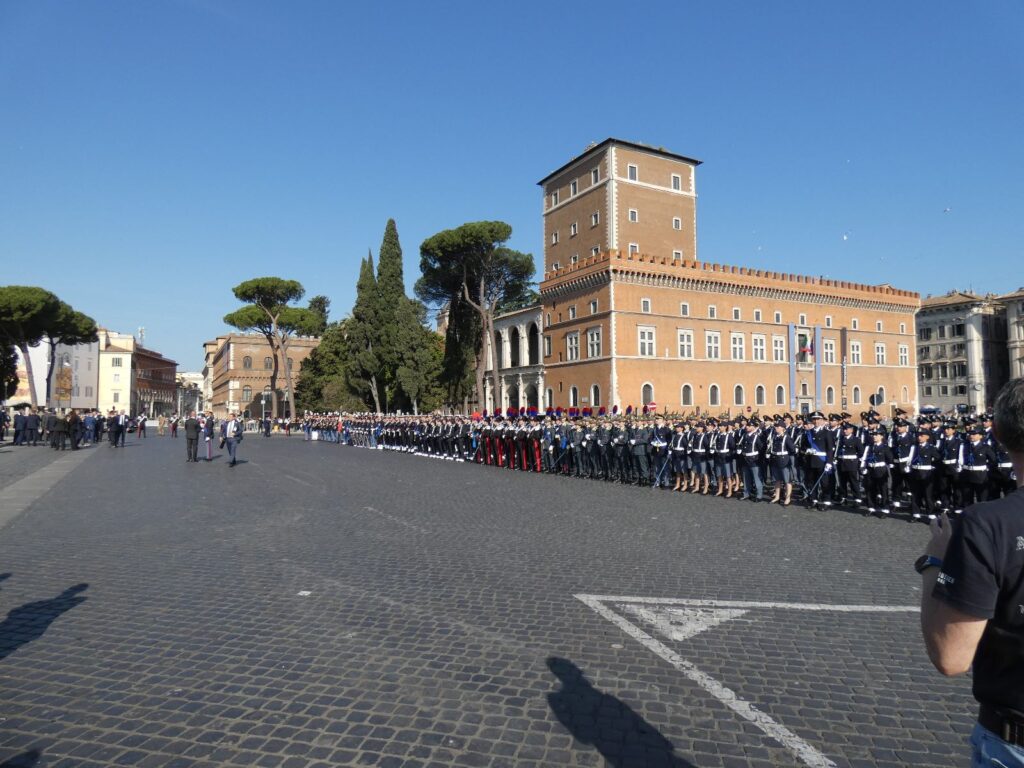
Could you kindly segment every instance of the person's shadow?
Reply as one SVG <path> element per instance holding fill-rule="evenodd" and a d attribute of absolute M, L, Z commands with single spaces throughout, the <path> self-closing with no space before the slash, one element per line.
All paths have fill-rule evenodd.
<path fill-rule="evenodd" d="M 619 698 L 595 689 L 576 665 L 564 658 L 550 657 L 546 660 L 549 668 L 561 682 L 561 689 L 547 695 L 548 703 L 554 714 L 578 742 L 592 745 L 610 765 L 616 768 L 634 768 L 640 766 L 664 768 L 695 768 L 692 763 L 675 754 L 675 746 L 652 725 Z"/>
<path fill-rule="evenodd" d="M 0 768 L 34 768 L 37 764 L 41 756 L 40 750 L 36 749 L 32 749 L 9 759 L 0 764 Z"/>
<path fill-rule="evenodd" d="M 57 617 L 88 599 L 78 594 L 88 588 L 88 584 L 83 583 L 68 588 L 54 598 L 28 603 L 10 611 L 5 619 L 0 625 L 0 660 L 4 659 L 19 648 L 41 637 Z"/>

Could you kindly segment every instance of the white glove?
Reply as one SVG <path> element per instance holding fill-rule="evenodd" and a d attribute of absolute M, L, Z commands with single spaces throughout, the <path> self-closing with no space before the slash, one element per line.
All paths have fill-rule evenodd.
<path fill-rule="evenodd" d="M 630 442 L 630 444 L 635 446 L 636 445 L 636 441 L 635 439 L 631 439 Z"/>
<path fill-rule="evenodd" d="M 833 465 L 831 463 L 827 463 L 825 466 L 824 470 L 826 474 L 831 473 L 833 469 Z"/>
<path fill-rule="evenodd" d="M 208 436 L 206 438 L 205 436 L 205 441 L 208 442 L 212 439 Z"/>

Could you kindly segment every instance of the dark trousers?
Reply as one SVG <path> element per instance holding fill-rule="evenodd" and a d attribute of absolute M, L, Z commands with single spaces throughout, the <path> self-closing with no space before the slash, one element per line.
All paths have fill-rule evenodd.
<path fill-rule="evenodd" d="M 841 467 L 838 471 L 838 489 L 840 497 L 847 499 L 851 501 L 859 499 L 861 494 L 860 480 L 857 467 L 847 468 Z"/>
<path fill-rule="evenodd" d="M 869 507 L 888 510 L 890 506 L 889 485 L 887 473 L 876 477 L 870 474 L 865 477 L 865 482 L 867 494 L 867 503 Z"/>
<path fill-rule="evenodd" d="M 195 462 L 197 461 L 198 443 L 198 437 L 186 437 L 187 459 L 190 461 Z"/>
<path fill-rule="evenodd" d="M 910 484 L 912 496 L 912 510 L 916 513 L 930 513 L 934 508 L 934 484 L 932 474 L 922 474 L 918 472 L 913 472 L 910 476 Z"/>
<path fill-rule="evenodd" d="M 962 505 L 961 509 L 965 509 L 975 503 L 980 503 L 988 500 L 989 497 L 987 477 L 984 482 L 977 483 L 967 482 L 962 483 L 961 488 L 961 499 Z"/>
<path fill-rule="evenodd" d="M 237 440 L 233 438 L 228 438 L 225 443 L 228 453 L 230 457 L 230 464 L 236 464 Z"/>

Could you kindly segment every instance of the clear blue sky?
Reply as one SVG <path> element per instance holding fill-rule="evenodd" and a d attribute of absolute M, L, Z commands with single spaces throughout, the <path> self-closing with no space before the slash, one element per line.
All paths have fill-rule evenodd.
<path fill-rule="evenodd" d="M 894 285 L 928 294 L 958 288 L 1000 292 L 1024 285 L 1024 5 L 1018 0 L 982 2 L 623 3 L 335 2 L 11 0 L 0 3 L 0 260 L 3 283 L 41 284 L 111 328 L 128 332 L 145 325 L 148 344 L 193 370 L 202 367 L 201 342 L 224 331 L 222 316 L 237 305 L 229 289 L 242 279 L 269 274 L 293 278 L 331 298 L 333 320 L 350 310 L 359 259 L 379 245 L 387 217 L 398 221 L 409 290 L 418 274 L 418 244 L 438 230 L 481 219 L 503 219 L 514 227 L 512 247 L 541 254 L 540 179 L 590 143 L 611 136 L 645 142 L 705 160 L 698 172 L 698 256 L 706 260 Z"/>

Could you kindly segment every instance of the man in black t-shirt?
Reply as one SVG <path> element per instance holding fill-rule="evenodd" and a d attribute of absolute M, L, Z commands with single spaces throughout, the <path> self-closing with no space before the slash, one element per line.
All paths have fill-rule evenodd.
<path fill-rule="evenodd" d="M 980 705 L 978 721 L 971 738 L 975 765 L 998 765 L 1024 767 L 1024 379 L 1017 379 L 1004 386 L 995 405 L 995 432 L 1012 461 L 1018 490 L 998 500 L 974 505 L 968 509 L 954 529 L 945 514 L 931 524 L 932 536 L 925 553 L 914 566 L 923 577 L 921 625 L 929 656 L 938 670 L 947 676 L 965 673 L 973 666 L 973 692 Z"/>

